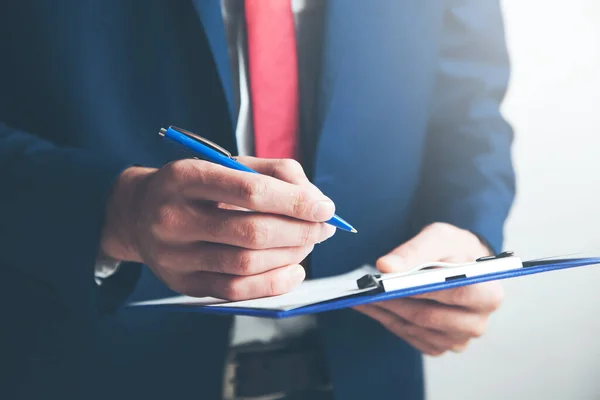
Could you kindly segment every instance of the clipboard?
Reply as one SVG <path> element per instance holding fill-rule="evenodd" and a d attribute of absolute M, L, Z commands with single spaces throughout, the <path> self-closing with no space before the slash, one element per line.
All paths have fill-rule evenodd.
<path fill-rule="evenodd" d="M 435 262 L 419 265 L 408 271 L 401 273 L 381 274 L 372 266 L 363 266 L 346 274 L 306 281 L 292 291 L 283 295 L 264 298 L 233 302 L 208 297 L 200 298 L 180 296 L 130 303 L 127 307 L 138 309 L 158 309 L 176 312 L 192 312 L 227 315 L 241 315 L 274 319 L 279 319 L 349 308 L 354 306 L 460 287 L 490 281 L 507 279 L 571 268 L 600 264 L 600 256 L 572 255 L 523 261 L 511 252 L 504 252 L 493 256 L 483 257 L 470 263 L 454 264 Z"/>

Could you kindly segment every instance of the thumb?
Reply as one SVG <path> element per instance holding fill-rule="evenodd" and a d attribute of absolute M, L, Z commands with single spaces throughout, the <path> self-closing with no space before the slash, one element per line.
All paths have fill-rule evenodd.
<path fill-rule="evenodd" d="M 401 245 L 388 254 L 382 257 L 377 261 L 376 266 L 381 273 L 402 272 L 406 271 L 416 266 L 425 263 L 443 260 L 452 254 L 449 237 L 442 231 L 433 226 L 429 226 L 423 230 L 413 238 Z"/>

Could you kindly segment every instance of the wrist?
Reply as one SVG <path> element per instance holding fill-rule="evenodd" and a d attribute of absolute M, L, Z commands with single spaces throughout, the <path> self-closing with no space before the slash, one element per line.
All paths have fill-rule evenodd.
<path fill-rule="evenodd" d="M 115 183 L 107 204 L 104 224 L 101 236 L 99 258 L 107 258 L 125 261 L 141 261 L 135 241 L 135 228 L 140 199 L 149 176 L 153 173 L 154 169 L 139 167 L 130 167 L 121 173 Z"/>

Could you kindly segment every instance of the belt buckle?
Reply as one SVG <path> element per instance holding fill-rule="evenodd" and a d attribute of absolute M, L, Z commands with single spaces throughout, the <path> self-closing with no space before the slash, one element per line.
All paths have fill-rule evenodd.
<path fill-rule="evenodd" d="M 289 393 L 280 384 L 270 388 L 264 387 L 256 390 L 256 386 L 260 381 L 253 381 L 254 388 L 251 393 L 246 392 L 248 388 L 247 383 L 240 380 L 249 379 L 245 375 L 248 369 L 253 367 L 246 364 L 248 357 L 253 358 L 252 354 L 257 355 L 268 355 L 266 359 L 271 359 L 271 363 L 274 355 L 277 359 L 279 354 L 285 354 L 286 364 L 290 363 L 289 369 L 295 371 L 310 371 L 315 372 L 310 377 L 304 375 L 305 383 L 298 385 L 298 380 L 288 389 L 294 391 L 300 390 L 331 392 L 332 388 L 328 377 L 318 376 L 319 372 L 314 367 L 314 362 L 320 362 L 318 354 L 321 350 L 316 348 L 317 344 L 313 342 L 313 338 L 307 336 L 302 339 L 274 341 L 266 343 L 262 342 L 255 342 L 229 348 L 223 376 L 223 400 L 275 400 L 285 398 Z M 300 354 L 306 361 L 297 366 L 295 359 Z M 256 363 L 256 358 L 249 362 L 251 366 Z M 277 361 L 274 365 L 281 367 L 281 363 Z M 300 370 L 294 367 L 301 366 Z M 273 368 L 272 364 L 269 368 Z"/>
<path fill-rule="evenodd" d="M 236 372 L 238 365 L 235 360 L 235 350 L 231 349 L 229 353 L 225 367 L 223 390 L 223 400 L 275 400 L 280 399 L 286 394 L 283 392 L 275 393 L 257 396 L 243 397 L 239 396 L 236 390 L 237 387 Z"/>

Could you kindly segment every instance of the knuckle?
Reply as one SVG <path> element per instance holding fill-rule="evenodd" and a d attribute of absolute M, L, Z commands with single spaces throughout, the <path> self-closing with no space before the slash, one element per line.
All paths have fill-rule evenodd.
<path fill-rule="evenodd" d="M 269 279 L 268 291 L 267 296 L 274 296 L 282 294 L 284 294 L 287 290 L 289 283 L 286 279 L 280 279 L 273 277 Z"/>
<path fill-rule="evenodd" d="M 167 178 L 172 181 L 178 184 L 183 184 L 183 182 L 187 181 L 191 176 L 196 174 L 198 170 L 195 160 L 187 159 L 179 160 L 166 165 L 164 168 L 167 174 Z"/>
<path fill-rule="evenodd" d="M 313 235 L 313 224 L 305 224 L 301 227 L 300 234 L 301 246 L 308 246 L 314 243 L 311 240 L 311 239 Z"/>
<path fill-rule="evenodd" d="M 253 248 L 259 248 L 264 247 L 268 243 L 269 235 L 269 231 L 267 226 L 263 223 L 257 221 L 253 221 L 248 224 L 244 230 L 243 235 L 245 243 Z"/>
<path fill-rule="evenodd" d="M 417 324 L 424 327 L 429 327 L 433 328 L 439 326 L 439 316 L 435 311 L 431 310 L 427 310 L 419 313 L 415 313 L 414 317 Z"/>
<path fill-rule="evenodd" d="M 264 197 L 268 190 L 268 182 L 264 179 L 250 179 L 240 183 L 239 187 L 240 193 L 239 192 L 240 197 L 246 201 L 251 205 L 255 205 Z"/>
<path fill-rule="evenodd" d="M 231 279 L 225 286 L 223 292 L 223 296 L 225 300 L 234 301 L 241 300 L 246 298 L 245 294 L 247 291 L 245 287 L 243 279 Z"/>
<path fill-rule="evenodd" d="M 396 335 L 400 335 L 401 334 L 406 330 L 405 328 L 405 324 L 402 323 L 399 319 L 395 318 L 390 318 L 390 319 L 386 321 L 385 325 L 388 330 Z"/>
<path fill-rule="evenodd" d="M 304 175 L 304 171 L 300 163 L 293 159 L 282 159 L 278 161 L 277 168 L 278 172 L 281 171 L 283 175 L 296 175 L 300 174 Z"/>
<path fill-rule="evenodd" d="M 223 237 L 228 228 L 228 224 L 226 219 L 214 218 L 207 218 L 204 224 L 203 223 L 203 228 L 206 233 L 210 238 L 214 239 L 219 240 L 219 238 Z"/>
<path fill-rule="evenodd" d="M 254 275 L 258 269 L 259 263 L 257 262 L 259 257 L 258 253 L 254 251 L 242 251 L 238 253 L 237 260 L 237 271 L 239 275 Z"/>
<path fill-rule="evenodd" d="M 292 210 L 293 214 L 297 216 L 301 216 L 305 215 L 308 210 L 309 200 L 309 195 L 305 190 L 301 189 L 295 194 L 292 205 Z"/>
<path fill-rule="evenodd" d="M 406 311 L 406 320 L 413 323 L 413 324 L 421 326 L 422 325 L 421 323 L 423 318 L 423 314 L 425 314 L 426 313 L 421 310 L 415 309 L 414 308 Z"/>
<path fill-rule="evenodd" d="M 220 273 L 228 273 L 230 269 L 234 265 L 236 261 L 232 259 L 230 251 L 216 250 L 218 251 L 211 251 L 207 253 L 205 260 L 207 261 L 200 266 L 200 270 L 214 271 Z"/>
<path fill-rule="evenodd" d="M 160 238 L 170 237 L 173 232 L 181 228 L 181 218 L 177 209 L 170 205 L 163 205 L 158 208 L 156 217 L 155 221 L 152 225 L 151 229 L 154 235 Z"/>
<path fill-rule="evenodd" d="M 423 328 L 413 324 L 408 324 L 404 322 L 399 321 L 398 324 L 402 324 L 402 331 L 411 336 L 418 337 L 422 335 L 423 329 Z"/>

